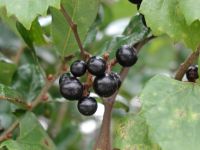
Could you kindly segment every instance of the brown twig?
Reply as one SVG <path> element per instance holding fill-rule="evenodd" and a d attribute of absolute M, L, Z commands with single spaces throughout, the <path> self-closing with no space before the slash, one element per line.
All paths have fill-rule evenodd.
<path fill-rule="evenodd" d="M 77 24 L 75 24 L 70 16 L 67 12 L 62 4 L 61 5 L 61 11 L 63 14 L 70 27 L 73 32 L 78 45 L 80 49 L 80 53 L 83 60 L 86 60 L 89 54 L 89 53 L 86 52 L 83 47 L 80 37 L 78 33 L 77 26 Z"/>
<path fill-rule="evenodd" d="M 198 58 L 200 53 L 200 45 L 197 50 L 189 55 L 186 59 L 179 67 L 175 76 L 176 81 L 177 80 L 180 80 L 181 81 L 183 77 L 189 66 L 193 64 Z"/>
<path fill-rule="evenodd" d="M 112 149 L 111 142 L 111 138 L 110 131 L 111 121 L 112 109 L 115 102 L 116 97 L 118 93 L 118 90 L 115 94 L 108 98 L 104 98 L 103 100 L 104 102 L 105 110 L 103 118 L 102 124 L 98 138 L 96 141 L 95 148 L 93 149 L 98 150 L 110 150 Z M 156 37 L 152 36 L 134 45 L 135 48 L 136 46 L 137 53 L 139 52 L 142 47 L 143 46 L 148 42 Z M 121 81 L 122 83 L 128 74 L 130 68 L 125 68 L 127 67 L 123 68 L 122 67 L 120 74 Z"/>
<path fill-rule="evenodd" d="M 13 98 L 5 96 L 0 96 L 0 100 L 6 100 L 10 102 L 21 106 L 27 109 L 29 108 L 29 106 L 26 102 L 22 100 L 17 98 Z"/>

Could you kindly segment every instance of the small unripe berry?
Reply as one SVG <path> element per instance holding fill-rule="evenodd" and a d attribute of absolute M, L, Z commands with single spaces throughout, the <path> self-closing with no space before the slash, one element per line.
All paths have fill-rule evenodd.
<path fill-rule="evenodd" d="M 81 98 L 78 102 L 78 103 L 77 107 L 80 113 L 86 116 L 88 116 L 92 115 L 96 112 L 97 108 L 97 102 L 94 98 L 90 97 L 85 97 Z"/>
<path fill-rule="evenodd" d="M 129 45 L 125 45 L 123 46 L 117 50 L 116 54 L 116 58 L 120 65 L 124 67 L 129 67 L 133 65 L 137 62 L 138 59 L 136 50 L 134 48 L 127 46 Z"/>
<path fill-rule="evenodd" d="M 188 69 L 186 73 L 186 78 L 187 76 L 188 81 L 192 82 L 196 82 L 194 81 L 199 78 L 198 71 L 198 66 L 196 65 L 191 65 Z"/>
<path fill-rule="evenodd" d="M 79 77 L 85 74 L 86 70 L 87 67 L 85 62 L 81 60 L 76 60 L 78 61 L 73 62 L 71 66 L 70 65 L 70 70 L 72 74 L 76 77 Z"/>
<path fill-rule="evenodd" d="M 60 85 L 60 92 L 63 97 L 69 100 L 77 100 L 81 98 L 83 94 L 83 86 L 79 80 L 74 77 L 68 77 L 67 79 L 63 81 Z"/>
<path fill-rule="evenodd" d="M 100 57 L 94 56 L 90 58 L 87 63 L 87 68 L 89 72 L 93 75 L 98 76 L 100 76 L 104 74 L 106 69 L 106 63 L 104 59 Z"/>
<path fill-rule="evenodd" d="M 96 77 L 93 84 L 93 88 L 94 90 L 99 96 L 104 97 L 108 97 L 114 94 L 118 88 L 118 85 L 116 81 L 113 77 L 113 76 L 109 74 L 105 74 L 105 75 L 98 77 Z"/>

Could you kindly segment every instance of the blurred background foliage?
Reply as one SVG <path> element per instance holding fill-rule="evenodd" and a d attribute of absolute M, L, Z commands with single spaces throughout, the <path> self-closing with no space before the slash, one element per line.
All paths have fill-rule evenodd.
<path fill-rule="evenodd" d="M 56 69 L 58 61 L 60 58 L 58 53 L 55 49 L 51 42 L 45 42 L 50 40 L 50 27 L 49 16 L 42 18 L 41 17 L 37 18 L 29 31 L 24 28 L 18 23 L 17 30 L 15 26 L 16 22 L 3 16 L 5 10 L 2 9 L 0 14 L 1 18 L 0 23 L 0 83 L 10 86 L 26 96 L 25 98 L 29 101 L 33 100 L 41 89 L 44 84 L 44 74 L 53 74 Z M 139 95 L 146 82 L 153 76 L 160 73 L 165 73 L 171 76 L 173 75 L 178 66 L 191 51 L 183 46 L 181 43 L 174 44 L 168 37 L 163 35 L 153 40 L 144 46 L 139 54 L 139 61 L 131 70 L 128 76 L 120 89 L 120 92 L 117 98 L 116 109 L 114 108 L 112 126 L 114 137 L 114 146 L 118 146 L 120 139 L 117 135 L 119 123 L 126 121 L 128 117 L 134 116 L 132 105 L 131 105 L 135 97 Z M 74 150 L 83 149 L 87 150 L 91 148 L 94 143 L 94 139 L 98 133 L 103 113 L 103 106 L 100 101 L 97 113 L 92 117 L 84 117 L 77 111 L 75 103 L 66 101 L 60 96 L 58 88 L 58 82 L 56 82 L 50 90 L 48 94 L 50 98 L 49 101 L 41 105 L 35 110 L 35 114 L 38 116 L 39 120 L 54 142 L 59 150 Z M 102 0 L 96 19 L 92 26 L 91 26 L 84 44 L 87 50 L 93 54 L 101 55 L 106 43 L 112 39 L 121 35 L 128 24 L 132 16 L 134 16 L 138 13 L 135 5 L 133 5 L 126 0 Z M 14 105 L 4 101 L 0 101 L 0 132 L 3 132 L 12 122 L 16 114 L 21 115 L 19 109 Z M 18 34 L 29 35 L 29 37 L 23 37 L 28 41 L 24 41 Z M 34 48 L 31 46 L 34 40 Z M 26 46 L 25 42 L 28 43 L 29 47 Z M 125 116 L 128 112 L 130 114 Z M 40 35 L 45 34 L 45 36 Z"/>

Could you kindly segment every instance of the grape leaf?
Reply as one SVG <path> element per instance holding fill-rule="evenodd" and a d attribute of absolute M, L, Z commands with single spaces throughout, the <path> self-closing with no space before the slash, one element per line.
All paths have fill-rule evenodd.
<path fill-rule="evenodd" d="M 196 0 L 195 2 L 192 0 L 183 0 L 179 1 L 180 8 L 182 11 L 187 22 L 187 24 L 190 24 L 196 20 L 199 20 L 200 22 L 200 0 Z"/>
<path fill-rule="evenodd" d="M 15 15 L 19 22 L 20 22 L 28 29 L 30 29 L 32 23 L 38 15 L 45 15 L 47 10 L 49 6 L 53 6 L 54 7 L 59 8 L 60 4 L 60 0 L 23 0 L 0 0 L 0 8 L 2 7 L 6 7 L 7 12 L 9 16 Z"/>
<path fill-rule="evenodd" d="M 192 19 L 190 20 L 191 24 L 189 26 L 187 23 L 184 14 L 186 13 L 191 16 L 191 13 L 187 12 L 194 8 L 191 6 L 191 2 L 190 0 L 190 6 L 188 1 L 187 4 L 186 3 L 187 7 L 188 8 L 184 8 L 178 3 L 184 3 L 185 1 L 184 2 L 180 2 L 177 0 L 152 0 L 150 3 L 149 0 L 143 0 L 140 10 L 145 16 L 146 21 L 148 26 L 152 29 L 153 33 L 156 35 L 166 34 L 170 36 L 173 40 L 178 41 L 183 41 L 186 45 L 194 50 L 196 50 L 196 49 L 200 43 L 200 21 Z M 188 10 L 186 11 L 182 12 L 184 11 L 182 10 Z M 193 5 L 197 5 L 193 2 L 195 4 L 192 4 Z M 198 7 L 199 5 L 195 6 Z M 199 8 L 198 10 L 195 11 L 199 11 Z"/>
<path fill-rule="evenodd" d="M 81 41 L 83 42 L 86 37 L 86 35 L 95 18 L 97 14 L 99 4 L 99 0 L 63 0 L 63 5 L 68 14 L 70 15 L 72 19 L 78 26 L 78 31 Z M 73 53 L 79 49 L 73 33 L 62 13 L 58 10 L 54 8 L 51 9 L 52 19 L 52 31 L 53 41 L 58 50 L 62 56 L 64 56 L 70 53 Z"/>
<path fill-rule="evenodd" d="M 5 147 L 9 150 L 54 150 L 56 149 L 54 144 L 52 140 L 49 137 L 46 132 L 43 128 L 38 121 L 36 117 L 33 113 L 29 112 L 27 112 L 20 122 L 20 134 L 16 141 L 12 140 L 8 140 L 4 142 L 0 145 L 0 148 Z"/>
<path fill-rule="evenodd" d="M 184 82 L 178 81 L 162 75 L 159 75 L 154 77 L 148 82 L 143 91 L 141 95 L 141 99 L 143 104 L 142 108 L 142 112 L 146 120 L 146 122 L 149 127 L 149 136 L 154 142 L 159 144 L 162 150 L 197 150 L 200 146 L 199 139 L 200 141 L 200 108 L 199 110 L 200 104 L 199 100 L 200 90 L 200 86 L 194 83 Z"/>
<path fill-rule="evenodd" d="M 122 149 L 127 149 L 133 147 L 137 144 L 145 145 L 148 144 L 147 133 L 148 135 L 148 130 L 145 120 L 142 116 L 134 116 L 133 114 L 129 114 L 129 115 L 121 117 L 116 120 L 116 126 L 114 129 L 116 130 L 114 136 L 114 147 L 116 147 Z"/>

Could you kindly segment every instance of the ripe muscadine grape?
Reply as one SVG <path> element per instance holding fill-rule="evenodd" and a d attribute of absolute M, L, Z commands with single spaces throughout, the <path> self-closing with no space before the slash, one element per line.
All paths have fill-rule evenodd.
<path fill-rule="evenodd" d="M 119 74 L 114 72 L 111 72 L 110 74 L 116 82 L 117 83 L 117 87 L 120 88 L 121 84 L 121 79 Z"/>
<path fill-rule="evenodd" d="M 78 103 L 77 107 L 80 113 L 86 116 L 88 116 L 92 115 L 96 112 L 97 108 L 97 100 L 96 102 L 95 98 L 91 97 L 85 97 L 81 98 L 78 102 Z"/>
<path fill-rule="evenodd" d="M 70 65 L 70 70 L 72 74 L 76 77 L 79 77 L 85 74 L 87 66 L 85 62 L 81 60 L 76 60 L 78 61 L 73 62 L 71 66 Z"/>
<path fill-rule="evenodd" d="M 66 79 L 71 79 L 69 77 L 71 76 L 70 73 L 65 73 L 61 75 L 59 79 L 59 85 L 61 85 L 63 81 L 68 80 Z"/>
<path fill-rule="evenodd" d="M 63 97 L 69 100 L 77 100 L 81 98 L 83 94 L 83 86 L 79 80 L 74 77 L 69 77 L 65 79 L 60 85 L 60 92 Z"/>
<path fill-rule="evenodd" d="M 118 85 L 116 81 L 111 74 L 105 74 L 105 75 L 97 77 L 95 79 L 93 83 L 93 88 L 96 93 L 100 96 L 103 97 L 108 97 L 114 94 L 118 88 Z"/>
<path fill-rule="evenodd" d="M 125 45 L 121 47 L 117 50 L 116 54 L 116 58 L 119 64 L 124 67 L 129 67 L 133 65 L 137 62 L 138 59 L 136 50 L 134 48 L 127 46 L 129 45 Z"/>
<path fill-rule="evenodd" d="M 189 82 L 195 82 L 195 80 L 199 78 L 198 71 L 198 65 L 191 65 L 188 69 L 186 73 L 186 76 Z"/>
<path fill-rule="evenodd" d="M 104 59 L 100 57 L 94 56 L 90 58 L 87 63 L 87 68 L 89 72 L 93 75 L 98 76 L 100 76 L 104 74 L 106 69 L 106 63 Z"/>

